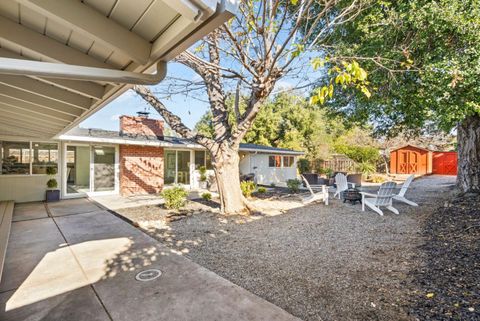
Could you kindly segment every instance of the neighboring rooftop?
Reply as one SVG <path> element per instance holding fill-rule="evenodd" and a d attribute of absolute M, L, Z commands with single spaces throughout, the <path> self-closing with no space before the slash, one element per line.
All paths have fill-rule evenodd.
<path fill-rule="evenodd" d="M 196 143 L 191 140 L 179 137 L 167 136 L 162 137 L 128 134 L 122 134 L 118 131 L 87 128 L 81 128 L 77 127 L 65 134 L 60 136 L 60 140 L 80 141 L 99 142 L 121 144 L 154 145 L 152 146 L 167 147 L 183 147 L 204 149 L 204 147 Z M 254 144 L 240 144 L 240 151 L 245 151 L 269 153 L 277 153 L 297 155 L 303 155 L 303 152 L 289 149 L 279 148 Z"/>

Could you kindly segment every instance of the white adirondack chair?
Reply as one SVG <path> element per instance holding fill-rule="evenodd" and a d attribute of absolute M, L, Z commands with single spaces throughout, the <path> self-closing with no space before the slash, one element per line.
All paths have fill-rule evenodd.
<path fill-rule="evenodd" d="M 385 207 L 392 212 L 399 215 L 399 211 L 392 206 L 392 200 L 395 195 L 396 183 L 394 182 L 384 182 L 380 187 L 379 191 L 375 194 L 363 192 L 359 192 L 362 194 L 362 211 L 365 211 L 365 206 L 367 206 L 376 212 L 383 217 L 383 213 L 380 208 L 381 206 Z"/>
<path fill-rule="evenodd" d="M 355 188 L 355 184 L 353 183 L 347 182 L 347 178 L 344 174 L 340 173 L 338 173 L 335 177 L 336 190 L 334 196 L 335 197 L 338 195 L 339 200 L 341 197 L 341 192 L 348 190 L 349 186 L 349 185 L 353 188 Z"/>
<path fill-rule="evenodd" d="M 301 176 L 302 178 L 305 184 L 305 185 L 311 194 L 311 195 L 303 199 L 302 201 L 304 204 L 308 204 L 317 201 L 321 201 L 325 203 L 325 205 L 328 205 L 329 194 L 328 193 L 327 186 L 325 185 L 321 185 L 321 191 L 316 193 L 313 190 L 311 186 L 304 176 L 302 174 Z"/>
<path fill-rule="evenodd" d="M 400 201 L 412 206 L 418 206 L 418 204 L 405 198 L 405 195 L 410 185 L 414 178 L 414 175 L 410 175 L 403 184 L 401 188 L 399 193 L 392 198 L 395 200 Z"/>

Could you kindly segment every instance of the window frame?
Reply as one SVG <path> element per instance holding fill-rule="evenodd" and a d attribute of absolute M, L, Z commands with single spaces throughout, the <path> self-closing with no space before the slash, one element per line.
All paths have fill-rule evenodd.
<path fill-rule="evenodd" d="M 211 163 L 211 156 L 208 150 L 194 150 L 194 166 L 196 171 L 198 171 L 200 169 L 195 167 L 197 166 L 196 162 L 195 155 L 197 152 L 203 152 L 204 154 L 204 162 L 203 166 L 205 167 L 207 171 L 209 170 L 213 170 L 213 167 Z M 210 166 L 206 165 L 210 162 Z"/>
<path fill-rule="evenodd" d="M 291 168 L 294 167 L 295 163 L 295 157 L 290 155 L 284 155 L 283 158 L 283 167 L 287 168 Z M 289 159 L 288 160 L 289 165 L 287 166 L 285 166 L 285 159 Z"/>
<path fill-rule="evenodd" d="M 283 159 L 282 155 L 269 155 L 268 158 L 268 167 L 271 168 L 282 168 L 283 166 Z M 272 156 L 274 161 L 274 166 L 271 166 L 270 159 Z M 280 161 L 281 162 L 277 162 L 277 157 Z M 275 166 L 278 164 L 280 166 Z"/>
<path fill-rule="evenodd" d="M 57 175 L 59 175 L 59 172 L 61 160 L 61 142 L 53 141 L 39 140 L 31 141 L 33 140 L 11 139 L 7 137 L 0 137 L 0 142 L 8 142 L 29 143 L 29 167 L 27 174 L 2 174 L 2 168 L 0 165 L 0 180 L 3 176 L 4 178 L 19 177 L 28 177 L 45 176 L 49 176 L 46 174 L 33 174 L 33 143 L 57 144 L 57 165 L 56 167 L 57 171 Z M 3 153 L 1 156 L 0 157 L 3 157 Z"/>
<path fill-rule="evenodd" d="M 60 157 L 60 143 L 56 142 L 36 141 L 30 141 L 30 175 L 33 176 L 48 176 L 48 174 L 38 173 L 33 173 L 35 155 L 34 154 L 34 143 L 37 144 L 55 144 L 57 147 L 56 152 L 57 150 L 56 161 L 56 170 L 57 174 L 59 173 Z M 51 155 L 51 151 L 56 149 L 48 149 L 49 159 L 50 160 L 52 156 Z"/>

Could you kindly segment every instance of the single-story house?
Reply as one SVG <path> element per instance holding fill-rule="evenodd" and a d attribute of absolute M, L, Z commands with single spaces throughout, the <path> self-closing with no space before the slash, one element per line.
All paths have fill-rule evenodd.
<path fill-rule="evenodd" d="M 53 140 L 24 140 L 18 139 L 0 140 L 1 152 L 0 199 L 21 202 L 44 200 L 45 196 L 46 183 L 49 178 L 45 171 L 49 167 L 58 168 L 57 178 L 62 198 L 82 197 L 88 195 L 111 194 L 120 194 L 124 196 L 139 194 L 152 194 L 160 192 L 165 186 L 179 184 L 191 189 L 199 188 L 199 166 L 206 166 L 209 175 L 213 175 L 209 154 L 204 147 L 186 139 L 163 135 L 164 121 L 146 117 L 120 116 L 120 131 L 112 131 L 96 129 L 75 128 Z M 258 184 L 284 186 L 287 180 L 297 178 L 296 162 L 302 152 L 253 144 L 240 144 L 240 174 L 255 174 L 255 179 Z"/>
<path fill-rule="evenodd" d="M 434 151 L 420 147 L 411 145 L 407 145 L 390 151 L 390 172 L 393 174 L 406 174 L 427 175 L 431 174 L 450 175 L 457 175 L 457 153 L 454 151 Z"/>
<path fill-rule="evenodd" d="M 0 144 L 0 200 L 31 201 L 44 199 L 45 185 L 49 178 L 46 174 L 47 167 L 58 167 L 57 178 L 63 197 L 93 193 L 105 193 L 120 192 L 120 152 L 129 150 L 119 143 L 97 143 L 93 136 L 91 141 L 64 140 L 60 138 L 136 84 L 152 85 L 161 82 L 167 74 L 167 63 L 235 15 L 240 3 L 236 0 L 114 1 L 95 0 L 83 1 L 0 1 Z M 132 142 L 135 140 L 118 138 L 122 141 Z M 138 184 L 146 183 L 138 179 Z"/>

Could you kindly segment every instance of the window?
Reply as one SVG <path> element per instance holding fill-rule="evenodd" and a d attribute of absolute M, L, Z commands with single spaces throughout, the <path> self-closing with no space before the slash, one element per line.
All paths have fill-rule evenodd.
<path fill-rule="evenodd" d="M 206 154 L 205 151 L 195 151 L 195 169 L 199 170 L 198 169 L 202 166 L 205 166 L 205 158 Z"/>
<path fill-rule="evenodd" d="M 209 170 L 213 169 L 211 157 L 211 155 L 209 151 L 207 151 L 205 152 L 206 156 L 206 169 Z"/>
<path fill-rule="evenodd" d="M 281 167 L 281 156 L 269 156 L 269 167 Z"/>
<path fill-rule="evenodd" d="M 210 152 L 206 151 L 195 151 L 195 169 L 198 170 L 200 166 L 205 166 L 207 170 L 213 169 L 211 161 L 211 157 Z"/>
<path fill-rule="evenodd" d="M 6 175 L 18 175 L 41 174 L 46 174 L 46 167 L 53 167 L 57 168 L 58 164 L 58 144 L 54 143 L 22 142 L 16 142 L 0 141 L 0 162 L 1 174 Z"/>
<path fill-rule="evenodd" d="M 294 165 L 294 157 L 292 156 L 284 156 L 283 159 L 283 166 L 286 167 L 293 167 Z"/>
<path fill-rule="evenodd" d="M 0 149 L 1 161 L 0 163 L 1 167 L 1 173 L 5 175 L 25 175 L 30 173 L 30 142 L 13 142 L 3 141 L 0 142 L 1 150 Z"/>
<path fill-rule="evenodd" d="M 46 174 L 47 167 L 52 167 L 57 168 L 58 164 L 58 145 L 54 143 L 43 143 L 33 142 L 32 145 L 33 160 L 32 163 L 32 174 Z"/>

